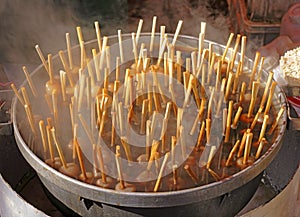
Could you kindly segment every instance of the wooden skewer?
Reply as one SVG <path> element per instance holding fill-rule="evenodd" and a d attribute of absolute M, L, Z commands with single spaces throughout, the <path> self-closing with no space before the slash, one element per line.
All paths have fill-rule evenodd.
<path fill-rule="evenodd" d="M 121 61 L 121 63 L 124 63 L 124 57 L 123 50 L 122 35 L 120 28 L 118 31 L 118 37 L 119 49 Z"/>
<path fill-rule="evenodd" d="M 51 126 L 47 125 L 46 128 L 47 137 L 47 141 L 49 149 L 50 158 L 53 163 L 55 159 L 54 157 L 54 154 L 52 141 L 51 137 L 52 139 L 51 134 Z"/>
<path fill-rule="evenodd" d="M 268 132 L 268 135 L 271 135 L 277 126 L 279 121 L 279 120 L 283 114 L 283 113 L 285 109 L 284 105 L 283 107 L 282 105 L 278 113 L 275 121 Z"/>
<path fill-rule="evenodd" d="M 194 172 L 187 163 L 184 167 L 185 171 L 186 171 L 193 181 L 195 185 L 198 185 L 199 181 L 198 177 L 197 176 Z"/>
<path fill-rule="evenodd" d="M 225 101 L 227 101 L 230 93 L 230 89 L 232 85 L 233 79 L 233 75 L 234 77 L 233 72 L 229 72 L 228 79 L 225 92 Z"/>
<path fill-rule="evenodd" d="M 167 52 L 164 52 L 164 61 L 163 65 L 164 69 L 164 84 L 167 88 L 168 84 L 168 80 L 167 77 L 168 79 L 169 69 L 168 57 L 166 56 L 168 56 Z M 155 66 L 158 67 L 158 66 L 159 65 Z"/>
<path fill-rule="evenodd" d="M 178 181 L 178 171 L 177 173 L 178 166 L 176 165 L 172 165 L 172 180 L 173 188 L 172 187 L 170 188 L 175 190 L 178 189 L 179 189 L 178 184 L 179 184 Z"/>
<path fill-rule="evenodd" d="M 204 45 L 204 40 L 206 32 L 206 22 L 201 22 L 201 27 L 199 35 L 198 51 L 198 52 L 197 68 L 200 68 L 200 64 L 201 60 L 200 59 L 201 55 L 203 52 L 203 47 L 204 49 L 203 43 Z"/>
<path fill-rule="evenodd" d="M 238 34 L 237 33 L 236 40 L 233 52 L 232 59 L 230 60 L 231 64 L 230 69 L 232 70 L 234 66 L 237 52 L 238 50 L 239 45 L 241 36 L 242 35 Z"/>
<path fill-rule="evenodd" d="M 226 124 L 227 120 L 228 110 L 227 108 L 223 108 L 222 119 L 222 129 L 223 127 L 222 133 L 224 137 L 226 133 Z"/>
<path fill-rule="evenodd" d="M 62 70 L 60 70 L 60 76 L 61 90 L 63 101 L 64 102 L 66 102 L 67 98 L 66 93 L 66 72 L 65 72 Z"/>
<path fill-rule="evenodd" d="M 209 51 L 206 49 L 204 49 L 200 59 L 200 61 L 196 74 L 196 78 L 199 78 L 200 76 L 201 71 L 203 71 L 203 67 L 205 60 L 206 59 L 207 59 L 209 55 Z M 205 78 L 202 78 L 202 85 L 204 85 Z M 202 72 L 202 76 L 206 74 Z"/>
<path fill-rule="evenodd" d="M 226 129 L 225 138 L 224 142 L 229 142 L 230 134 L 231 125 L 231 121 L 233 110 L 233 103 L 232 99 L 229 103 L 228 108 L 228 112 L 226 124 Z"/>
<path fill-rule="evenodd" d="M 160 65 L 164 52 L 168 39 L 167 40 L 167 35 L 165 35 L 161 45 L 159 49 L 159 54 L 156 66 L 158 68 Z M 164 64 L 165 69 L 169 68 L 167 66 L 167 64 Z M 167 61 L 167 58 L 164 58 L 165 61 Z"/>
<path fill-rule="evenodd" d="M 88 75 L 85 80 L 86 82 L 86 88 L 87 102 L 88 108 L 90 105 L 90 97 L 92 96 L 96 96 L 99 89 L 99 85 L 98 87 L 95 83 L 95 80 L 93 71 L 92 66 L 92 62 L 89 62 L 87 65 L 88 71 Z"/>
<path fill-rule="evenodd" d="M 171 107 L 173 103 L 172 102 L 168 102 L 166 106 L 165 114 L 164 118 L 168 120 L 170 116 L 172 107 Z"/>
<path fill-rule="evenodd" d="M 75 83 L 73 79 L 72 75 L 70 71 L 70 69 L 66 61 L 66 59 L 63 51 L 61 51 L 63 50 L 59 51 L 59 55 L 64 68 L 67 74 L 68 79 L 71 87 L 74 87 Z"/>
<path fill-rule="evenodd" d="M 78 103 L 77 108 L 79 112 L 81 111 L 82 103 L 84 94 L 85 84 L 85 80 L 86 76 L 84 74 L 80 76 L 79 83 L 79 92 Z"/>
<path fill-rule="evenodd" d="M 262 108 L 259 108 L 259 109 L 254 118 L 251 124 L 250 129 L 253 130 L 262 112 Z"/>
<path fill-rule="evenodd" d="M 172 166 L 175 165 L 176 165 L 175 156 L 175 149 L 177 141 L 177 140 L 176 136 L 171 136 L 171 162 Z"/>
<path fill-rule="evenodd" d="M 99 65 L 98 56 L 96 50 L 97 49 L 92 49 L 92 53 L 94 64 L 95 69 L 96 73 L 96 78 L 98 82 L 101 80 L 101 75 L 99 69 Z"/>
<path fill-rule="evenodd" d="M 111 134 L 111 146 L 112 148 L 115 144 L 115 132 L 116 134 L 115 130 L 115 127 L 117 123 L 116 122 L 117 116 L 116 118 L 116 113 L 117 112 L 113 111 L 111 113 L 111 123 L 112 127 Z"/>
<path fill-rule="evenodd" d="M 211 143 L 211 119 L 206 119 L 206 142 L 209 146 Z"/>
<path fill-rule="evenodd" d="M 260 108 L 263 108 L 265 105 L 266 100 L 267 100 L 269 88 L 271 84 L 273 78 L 273 74 L 275 74 L 271 71 L 270 70 L 269 74 L 266 84 L 263 95 L 261 101 Z"/>
<path fill-rule="evenodd" d="M 121 141 L 123 148 L 124 148 L 127 159 L 129 162 L 133 162 L 132 157 L 132 156 L 129 144 L 128 143 L 126 137 L 121 137 Z"/>
<path fill-rule="evenodd" d="M 204 108 L 203 108 L 205 100 L 202 100 L 201 103 L 200 108 L 198 112 L 197 117 L 195 119 L 192 127 L 190 133 L 191 136 L 194 135 L 195 131 L 199 121 L 202 119 L 203 111 L 204 113 Z"/>
<path fill-rule="evenodd" d="M 240 105 L 238 108 L 238 110 L 235 115 L 233 122 L 231 126 L 232 129 L 236 129 L 237 128 L 237 124 L 238 122 L 243 109 Z"/>
<path fill-rule="evenodd" d="M 153 140 L 151 148 L 151 151 L 147 167 L 147 169 L 149 172 L 153 163 L 153 161 L 155 158 L 155 153 L 157 152 L 160 142 L 156 140 Z"/>
<path fill-rule="evenodd" d="M 87 64 L 85 63 L 87 62 L 86 58 L 85 43 L 84 41 L 80 41 L 80 55 L 81 53 L 80 60 L 80 68 L 83 69 L 85 68 Z"/>
<path fill-rule="evenodd" d="M 124 132 L 124 119 L 123 121 L 124 115 L 123 106 L 122 102 L 119 102 L 118 107 L 118 113 L 119 125 L 120 133 L 121 135 L 119 136 L 123 136 Z"/>
<path fill-rule="evenodd" d="M 109 76 L 108 78 L 109 74 L 109 69 L 106 67 L 105 66 L 104 73 L 104 77 L 103 88 L 103 92 L 106 92 L 108 89 L 108 82 Z"/>
<path fill-rule="evenodd" d="M 45 127 L 44 121 L 42 120 L 39 121 L 39 126 L 41 137 L 42 142 L 43 146 L 44 158 L 46 157 L 47 149 L 47 137 Z"/>
<path fill-rule="evenodd" d="M 188 87 L 186 93 L 185 99 L 183 104 L 183 108 L 184 108 L 186 107 L 189 100 L 191 91 L 193 86 L 193 77 L 194 79 L 193 75 L 190 75 L 189 78 Z"/>
<path fill-rule="evenodd" d="M 79 26 L 77 26 L 76 29 L 77 34 L 79 43 L 79 45 L 81 41 L 85 41 L 83 39 L 82 30 L 81 32 L 81 27 Z"/>
<path fill-rule="evenodd" d="M 267 123 L 269 119 L 269 115 L 264 115 L 263 123 L 261 129 L 258 141 L 260 142 L 265 135 L 265 132 L 267 127 Z"/>
<path fill-rule="evenodd" d="M 234 155 L 234 154 L 237 150 L 240 144 L 240 140 L 237 140 L 235 144 L 231 150 L 228 157 L 225 165 L 228 166 L 229 166 L 230 163 Z"/>
<path fill-rule="evenodd" d="M 247 164 L 251 148 L 252 139 L 253 137 L 253 133 L 249 132 L 251 133 L 247 133 L 246 140 L 245 148 L 244 150 L 243 163 L 244 165 Z"/>
<path fill-rule="evenodd" d="M 76 160 L 77 155 L 76 151 L 75 140 L 77 137 L 78 126 L 77 122 L 75 125 L 74 121 L 75 120 L 73 120 L 71 125 L 72 127 L 72 135 L 73 133 L 72 137 L 73 135 L 72 142 L 72 157 L 74 163 Z M 71 115 L 72 119 L 73 119 L 74 119 L 73 115 Z"/>
<path fill-rule="evenodd" d="M 145 129 L 146 119 L 147 112 L 149 99 L 144 99 L 142 105 L 142 109 L 141 122 L 140 133 L 143 134 L 145 133 Z"/>
<path fill-rule="evenodd" d="M 227 43 L 222 56 L 222 63 L 224 63 L 227 53 L 229 47 L 231 43 L 234 36 L 234 33 L 230 33 Z"/>
<path fill-rule="evenodd" d="M 201 102 L 197 87 L 197 79 L 195 78 L 193 78 L 192 83 L 192 88 L 196 101 L 197 106 L 200 110 L 201 106 Z"/>
<path fill-rule="evenodd" d="M 173 82 L 173 70 L 174 66 L 173 68 L 174 56 L 174 49 L 175 49 L 173 45 L 171 44 L 169 45 L 168 46 L 168 62 L 169 70 L 168 68 L 169 78 L 169 86 L 172 86 Z"/>
<path fill-rule="evenodd" d="M 66 162 L 65 157 L 63 153 L 62 148 L 56 137 L 55 130 L 55 129 L 53 126 L 50 130 L 51 132 L 52 138 L 56 146 L 60 159 L 64 168 L 67 168 L 68 167 Z"/>
<path fill-rule="evenodd" d="M 36 128 L 35 128 L 33 116 L 30 108 L 26 103 L 24 106 L 26 113 L 29 124 L 32 131 L 35 136 L 36 134 Z"/>
<path fill-rule="evenodd" d="M 201 59 L 201 54 L 203 54 L 203 45 L 205 34 L 206 33 L 200 32 L 199 35 L 198 51 L 197 58 L 197 67 L 199 71 L 200 67 Z"/>
<path fill-rule="evenodd" d="M 153 95 L 155 107 L 155 111 L 160 112 L 162 110 L 160 101 L 158 97 L 158 94 L 156 90 L 156 86 L 153 86 Z"/>
<path fill-rule="evenodd" d="M 260 157 L 262 149 L 263 149 L 263 147 L 267 142 L 265 138 L 262 138 L 259 143 L 259 144 L 255 157 L 255 159 L 258 159 Z"/>
<path fill-rule="evenodd" d="M 135 61 L 135 64 L 137 64 L 138 60 L 138 56 L 137 52 L 138 54 L 136 40 L 136 35 L 133 31 L 131 35 L 132 37 L 133 52 Z"/>
<path fill-rule="evenodd" d="M 163 124 L 162 126 L 160 138 L 162 141 L 161 153 L 165 153 L 166 149 L 166 133 L 167 129 L 168 119 L 164 118 L 163 120 Z"/>
<path fill-rule="evenodd" d="M 116 78 L 115 82 L 119 82 L 120 72 L 120 57 L 116 57 L 116 73 L 115 78 Z"/>
<path fill-rule="evenodd" d="M 248 118 L 252 117 L 252 115 L 256 101 L 258 92 L 259 90 L 260 83 L 258 82 L 253 82 L 252 91 L 251 99 L 249 107 L 247 116 Z"/>
<path fill-rule="evenodd" d="M 103 154 L 101 150 L 101 146 L 99 144 L 96 148 L 97 156 L 97 158 L 99 162 L 101 174 L 101 177 L 102 183 L 107 183 L 107 179 L 104 166 Z M 93 147 L 95 146 L 93 143 Z"/>
<path fill-rule="evenodd" d="M 106 114 L 107 111 L 105 109 L 102 113 L 100 124 L 99 131 L 99 137 L 103 136 L 102 135 L 103 129 L 104 129 L 104 125 Z"/>
<path fill-rule="evenodd" d="M 83 127 L 89 139 L 91 144 L 95 144 L 95 140 L 93 136 L 92 132 L 88 125 L 86 121 L 83 117 L 81 113 L 79 113 L 78 116 L 79 120 L 80 120 Z"/>
<path fill-rule="evenodd" d="M 206 166 L 207 169 L 209 169 L 211 165 L 214 154 L 215 156 L 216 150 L 216 146 L 214 145 L 212 145 L 210 150 Z"/>
<path fill-rule="evenodd" d="M 244 100 L 244 96 L 246 88 L 246 82 L 243 82 L 241 86 L 240 94 L 239 98 L 239 102 L 241 105 Z"/>
<path fill-rule="evenodd" d="M 45 70 L 46 68 L 47 73 L 49 73 L 48 66 L 43 54 L 39 46 L 40 45 L 35 45 L 35 48 L 42 62 L 42 65 L 43 63 Z"/>
<path fill-rule="evenodd" d="M 267 102 L 265 109 L 264 115 L 267 115 L 269 113 L 270 107 L 271 109 L 272 100 L 275 90 L 277 83 L 278 82 L 273 81 L 270 88 L 269 93 L 268 99 Z"/>
<path fill-rule="evenodd" d="M 52 54 L 48 54 L 48 68 L 49 80 L 50 84 L 53 84 L 54 82 L 54 78 L 53 65 Z"/>
<path fill-rule="evenodd" d="M 149 160 L 150 158 L 150 154 L 151 138 L 152 140 L 151 135 L 151 122 L 152 121 L 148 120 L 146 122 L 146 159 Z"/>
<path fill-rule="evenodd" d="M 207 79 L 207 83 L 210 84 L 213 70 L 214 67 L 213 67 L 215 63 L 216 57 L 216 53 L 213 53 L 211 58 L 211 62 L 210 62 L 208 74 Z"/>
<path fill-rule="evenodd" d="M 211 118 L 212 109 L 212 105 L 214 97 L 214 93 L 215 91 L 214 86 L 211 91 L 210 99 L 209 100 L 207 110 L 207 118 L 211 119 L 209 118 Z"/>
<path fill-rule="evenodd" d="M 226 91 L 224 91 L 226 83 L 226 78 L 223 78 L 222 81 L 220 90 L 217 92 L 219 92 L 218 95 L 219 95 L 218 100 L 216 104 L 217 104 L 216 109 L 215 117 L 219 118 L 220 116 L 220 114 L 222 106 L 224 99 L 223 101 L 224 97 L 224 92 Z"/>
<path fill-rule="evenodd" d="M 157 17 L 155 16 L 153 17 L 152 26 L 151 36 L 150 43 L 150 50 L 149 50 L 151 54 L 153 51 L 154 40 L 155 34 L 156 23 Z"/>
<path fill-rule="evenodd" d="M 168 159 L 170 154 L 170 152 L 167 152 L 164 157 L 164 159 L 160 170 L 159 173 L 157 180 L 155 184 L 154 190 L 152 191 L 156 192 L 158 191 L 161 181 L 163 173 L 167 164 Z"/>
<path fill-rule="evenodd" d="M 109 72 L 110 72 L 111 67 L 111 63 L 110 59 L 111 57 L 110 50 L 110 46 L 106 46 L 106 53 L 105 51 L 106 55 L 106 67 Z"/>
<path fill-rule="evenodd" d="M 205 131 L 205 123 L 206 122 L 202 121 L 200 131 L 197 139 L 197 143 L 196 150 L 200 150 L 201 143 L 204 137 Z"/>
<path fill-rule="evenodd" d="M 75 147 L 78 158 L 79 163 L 83 177 L 83 180 L 87 180 L 88 179 L 85 166 L 83 158 L 82 151 L 78 142 L 77 138 L 75 138 L 74 144 L 75 142 Z"/>
<path fill-rule="evenodd" d="M 15 94 L 20 102 L 24 107 L 25 103 L 22 97 L 19 93 L 14 83 L 13 83 L 10 85 Z"/>
<path fill-rule="evenodd" d="M 181 27 L 183 23 L 183 21 L 181 20 L 179 20 L 176 30 L 174 36 L 172 43 L 172 44 L 175 48 L 175 44 L 178 36 L 181 29 Z"/>
<path fill-rule="evenodd" d="M 58 99 L 57 92 L 58 91 L 54 90 L 52 92 L 52 100 L 53 114 L 55 123 L 57 124 L 59 120 L 58 117 Z"/>
<path fill-rule="evenodd" d="M 21 87 L 21 91 L 23 98 L 24 102 L 24 106 L 26 104 L 30 110 L 31 112 L 31 103 L 30 103 L 28 95 L 25 87 Z"/>
<path fill-rule="evenodd" d="M 182 159 L 185 160 L 187 157 L 186 148 L 187 150 L 186 144 L 186 140 L 184 127 L 181 125 L 179 129 L 180 134 L 181 150 L 182 155 Z"/>
<path fill-rule="evenodd" d="M 212 176 L 215 180 L 215 181 L 219 181 L 221 179 L 219 175 L 214 171 L 210 168 L 207 168 L 207 170 Z"/>
<path fill-rule="evenodd" d="M 247 129 L 244 133 L 242 138 L 241 141 L 239 148 L 239 150 L 237 156 L 238 158 L 241 157 L 244 150 L 247 136 L 247 134 L 251 133 L 251 129 Z"/>
<path fill-rule="evenodd" d="M 38 95 L 36 88 L 26 67 L 27 66 L 23 66 L 22 68 L 28 82 L 30 88 L 34 96 L 37 97 Z"/>
<path fill-rule="evenodd" d="M 219 89 L 221 81 L 221 71 L 222 63 L 220 59 L 219 58 L 217 64 L 218 64 L 216 77 L 215 86 L 215 90 L 218 91 L 219 91 Z"/>
<path fill-rule="evenodd" d="M 160 26 L 160 40 L 159 47 L 160 49 L 162 47 L 164 39 L 165 39 L 165 30 L 166 26 L 162 25 L 164 26 Z M 159 48 L 159 54 L 161 51 Z"/>
<path fill-rule="evenodd" d="M 179 130 L 182 123 L 182 119 L 184 110 L 183 108 L 178 108 L 177 114 L 177 118 L 176 131 L 176 138 L 179 138 L 180 132 Z"/>
<path fill-rule="evenodd" d="M 249 91 L 250 89 L 254 80 L 255 75 L 257 71 L 257 67 L 259 62 L 260 56 L 260 52 L 257 51 L 255 57 L 254 63 L 253 65 L 251 74 L 248 89 L 249 87 Z"/>
<path fill-rule="evenodd" d="M 197 65 L 196 60 L 196 51 L 192 51 L 194 52 L 191 52 L 191 56 L 192 68 L 192 74 L 196 76 L 196 69 Z"/>
<path fill-rule="evenodd" d="M 140 18 L 139 22 L 136 34 L 136 43 L 135 41 L 136 45 L 138 45 L 139 40 L 142 27 L 143 23 L 143 20 L 141 19 Z"/>
<path fill-rule="evenodd" d="M 98 44 L 99 52 L 101 53 L 102 46 L 101 39 L 101 33 L 99 23 L 98 21 L 95 21 L 94 24 L 95 27 L 97 40 Z"/>
<path fill-rule="evenodd" d="M 235 94 L 237 90 L 240 78 L 240 75 L 242 70 L 241 65 L 242 67 L 241 62 L 239 62 L 237 66 L 236 72 L 235 74 L 233 86 L 232 90 L 232 94 Z"/>
<path fill-rule="evenodd" d="M 262 56 L 261 59 L 260 64 L 257 75 L 257 81 L 260 81 L 261 77 L 261 75 L 263 68 L 265 57 Z"/>
<path fill-rule="evenodd" d="M 68 33 L 66 33 L 66 40 L 67 48 L 68 56 L 69 64 L 71 71 L 73 68 L 73 60 L 71 48 L 72 47 L 71 45 L 70 34 Z"/>
<path fill-rule="evenodd" d="M 186 98 L 188 87 L 190 74 L 189 71 L 185 71 L 183 74 L 183 78 L 184 90 L 185 96 Z M 189 58 L 186 59 L 189 60 Z"/>
<path fill-rule="evenodd" d="M 100 59 L 99 68 L 101 71 L 104 67 L 105 53 L 106 49 L 105 49 L 107 45 L 108 39 L 108 37 L 106 36 L 103 37 L 101 52 Z"/>
<path fill-rule="evenodd" d="M 125 187 L 125 185 L 123 177 L 122 169 L 120 159 L 121 154 L 120 153 L 120 147 L 118 144 L 116 147 L 116 153 L 115 157 L 117 169 L 119 181 L 121 189 L 124 189 Z"/>
<path fill-rule="evenodd" d="M 242 36 L 241 47 L 241 58 L 240 62 L 241 60 L 242 70 L 244 67 L 245 52 L 246 50 L 246 41 L 247 37 L 246 36 Z"/>

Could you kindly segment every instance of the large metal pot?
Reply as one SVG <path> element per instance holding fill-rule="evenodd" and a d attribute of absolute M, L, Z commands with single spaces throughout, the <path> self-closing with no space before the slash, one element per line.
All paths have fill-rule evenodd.
<path fill-rule="evenodd" d="M 84 216 L 94 216 L 98 215 L 109 216 L 136 216 L 140 215 L 147 216 L 160 216 L 164 215 L 181 216 L 233 216 L 241 210 L 248 202 L 258 187 L 263 171 L 272 161 L 281 147 L 281 141 L 286 129 L 286 111 L 283 115 L 279 122 L 279 128 L 277 137 L 267 152 L 251 165 L 239 172 L 225 179 L 205 185 L 188 189 L 175 191 L 151 193 L 149 192 L 119 192 L 114 190 L 102 188 L 81 182 L 72 178 L 66 176 L 44 163 L 29 147 L 30 139 L 30 129 L 26 119 L 26 115 L 24 109 L 16 97 L 13 103 L 13 125 L 16 141 L 21 152 L 25 158 L 36 171 L 42 182 L 46 187 L 55 197 L 77 213 Z M 31 96 L 33 113 L 45 117 L 50 114 L 44 99 L 44 93 L 40 93 L 38 99 Z M 43 91 L 45 88 L 44 84 L 48 81 L 48 76 L 42 64 L 32 74 L 32 79 L 37 86 L 37 89 Z M 179 49 L 190 51 L 197 48 L 198 39 L 193 37 L 185 36 L 179 36 L 177 42 Z M 276 87 L 273 99 L 273 104 L 278 113 L 281 106 L 286 106 L 286 99 L 283 91 L 278 87 Z M 218 53 L 223 53 L 224 46 L 209 41 L 205 41 L 205 47 L 208 48 L 209 44 L 213 44 L 213 50 Z M 58 71 L 62 66 L 58 56 L 53 57 L 54 71 Z M 124 49 L 131 53 L 132 46 L 126 45 L 126 38 L 130 39 L 131 35 L 123 35 L 125 44 Z M 80 48 L 77 46 L 73 48 L 74 59 L 79 59 Z M 97 41 L 93 40 L 85 44 L 87 49 L 97 46 Z M 245 58 L 244 67 L 250 69 L 253 64 L 252 60 Z M 117 36 L 110 36 L 108 42 L 112 44 L 117 42 Z M 142 34 L 140 41 L 149 40 L 150 34 Z M 266 81 L 268 74 L 263 70 L 262 80 Z M 63 128 L 63 134 L 71 134 L 70 130 Z M 21 86 L 29 88 L 26 80 Z"/>

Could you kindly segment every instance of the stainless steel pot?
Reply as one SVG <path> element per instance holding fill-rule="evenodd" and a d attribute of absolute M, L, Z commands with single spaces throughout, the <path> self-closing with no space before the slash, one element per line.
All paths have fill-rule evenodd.
<path fill-rule="evenodd" d="M 266 153 L 253 163 L 254 164 L 231 176 L 222 180 L 198 187 L 177 191 L 152 193 L 148 192 L 119 192 L 114 190 L 101 188 L 93 185 L 87 184 L 66 176 L 47 165 L 29 148 L 30 144 L 30 129 L 26 119 L 26 115 L 24 109 L 16 97 L 13 103 L 13 125 L 16 141 L 21 152 L 25 158 L 36 171 L 42 182 L 53 195 L 67 206 L 79 214 L 85 216 L 114 216 L 118 215 L 123 216 L 159 216 L 163 215 L 184 216 L 233 216 L 244 207 L 253 195 L 259 185 L 262 173 L 264 170 L 272 161 L 281 147 L 281 141 L 286 129 L 286 124 L 287 120 L 285 111 L 279 122 L 278 133 L 274 142 Z M 44 93 L 40 93 L 39 97 L 35 99 L 31 95 L 33 115 L 45 117 L 51 114 L 44 99 Z M 48 79 L 48 75 L 41 64 L 32 74 L 32 79 L 37 86 L 37 90 L 45 90 L 44 84 Z M 178 36 L 178 49 L 190 51 L 197 48 L 198 39 L 193 37 L 185 36 Z M 284 92 L 278 87 L 276 87 L 273 99 L 273 104 L 278 113 L 281 106 L 286 106 L 286 100 Z M 209 41 L 205 41 L 205 47 L 208 47 L 209 43 L 213 44 L 213 50 L 218 53 L 223 53 L 224 46 Z M 58 56 L 55 56 L 53 60 L 54 64 L 54 71 L 58 71 L 62 66 Z M 73 48 L 74 59 L 79 59 L 80 48 L 77 46 Z M 85 44 L 87 49 L 97 46 L 97 41 L 93 40 Z M 246 57 L 244 66 L 251 69 L 253 62 Z M 111 36 L 108 41 L 111 43 L 117 43 L 117 36 Z M 149 34 L 142 34 L 140 41 L 149 40 Z M 129 39 L 132 35 L 124 35 L 123 37 L 125 42 L 124 49 L 131 49 L 130 46 L 126 48 L 126 38 Z M 266 81 L 268 74 L 264 71 L 262 75 L 262 80 Z M 71 134 L 70 130 L 63 128 L 63 134 Z M 29 90 L 26 80 L 22 85 Z"/>

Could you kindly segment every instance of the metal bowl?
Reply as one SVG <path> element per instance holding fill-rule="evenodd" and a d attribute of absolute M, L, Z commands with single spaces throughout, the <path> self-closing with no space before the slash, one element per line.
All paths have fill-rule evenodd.
<path fill-rule="evenodd" d="M 29 125 L 28 125 L 25 112 L 23 107 L 15 96 L 13 103 L 13 115 L 12 113 L 14 133 L 18 147 L 25 158 L 28 162 L 36 171 L 42 182 L 53 195 L 67 206 L 79 214 L 85 216 L 114 216 L 118 215 L 127 216 L 158 216 L 162 215 L 185 216 L 232 216 L 239 212 L 249 201 L 258 187 L 263 172 L 276 156 L 281 146 L 281 142 L 286 129 L 286 110 L 279 121 L 274 142 L 267 151 L 257 160 L 253 164 L 229 177 L 218 181 L 201 186 L 182 190 L 175 191 L 151 193 L 152 192 L 119 192 L 115 190 L 107 189 L 102 188 L 79 181 L 64 175 L 46 164 L 38 155 L 39 151 L 34 149 L 35 147 L 29 148 L 32 138 Z M 38 98 L 35 98 L 29 93 L 32 104 L 33 114 L 43 118 L 51 115 L 44 98 L 45 83 L 48 79 L 47 73 L 42 64 L 41 65 L 32 72 L 31 77 L 40 92 Z M 176 48 L 185 51 L 196 50 L 198 45 L 198 39 L 190 36 L 178 36 Z M 273 99 L 273 105 L 277 113 L 282 106 L 286 107 L 286 98 L 284 92 L 278 87 L 276 87 Z M 223 53 L 225 47 L 219 44 L 205 40 L 206 49 L 211 44 L 215 52 L 220 54 Z M 53 59 L 54 71 L 56 72 L 63 68 L 57 54 Z M 132 52 L 131 47 L 125 44 L 130 42 L 131 35 L 123 35 L 124 46 L 125 52 Z M 72 48 L 75 62 L 80 59 L 80 49 L 78 45 Z M 85 44 L 87 50 L 97 46 L 97 41 L 93 40 Z M 251 69 L 253 62 L 249 58 L 245 58 L 244 68 Z M 149 43 L 150 34 L 146 33 L 141 35 L 140 40 Z M 108 37 L 108 42 L 112 44 L 116 44 L 119 37 L 115 36 Z M 67 126 L 62 129 L 62 135 L 71 135 L 71 131 Z M 263 70 L 262 77 L 262 83 L 266 81 L 268 76 L 267 72 Z M 27 80 L 21 85 L 29 89 Z M 159 40 L 155 40 L 156 45 Z"/>

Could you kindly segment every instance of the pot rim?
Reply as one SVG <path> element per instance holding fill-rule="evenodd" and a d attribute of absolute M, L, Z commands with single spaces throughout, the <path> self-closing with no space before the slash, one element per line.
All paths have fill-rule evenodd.
<path fill-rule="evenodd" d="M 281 146 L 281 142 L 286 129 L 287 119 L 287 114 L 286 110 L 287 100 L 284 92 L 278 85 L 275 90 L 278 96 L 281 105 L 284 105 L 285 110 L 282 116 L 283 120 L 277 137 L 274 142 L 266 152 L 257 160 L 253 164 L 242 170 L 228 177 L 218 181 L 196 187 L 174 191 L 158 192 L 122 192 L 111 189 L 107 189 L 85 183 L 67 176 L 61 173 L 48 165 L 32 152 L 23 139 L 19 131 L 17 123 L 16 110 L 18 104 L 20 104 L 16 96 L 14 98 L 12 104 L 12 116 L 14 133 L 17 144 L 22 154 L 30 165 L 35 169 L 38 174 L 52 183 L 67 191 L 88 199 L 114 205 L 132 207 L 141 207 L 145 208 L 150 207 L 166 207 L 190 204 L 213 198 L 224 194 L 230 192 L 248 182 L 262 172 L 270 163 L 275 157 Z M 177 40 L 184 39 L 199 41 L 197 37 L 185 35 L 179 35 Z M 32 73 L 32 75 L 36 74 L 43 66 L 41 63 Z M 224 48 L 226 46 L 205 39 L 206 42 L 212 43 Z M 150 36 L 151 33 L 141 33 L 141 36 Z M 117 35 L 108 36 L 108 39 L 119 37 Z M 250 58 L 244 57 L 251 63 L 254 63 Z M 21 86 L 27 85 L 27 81 L 25 80 Z M 97 40 L 95 39 L 86 43 L 93 43 Z M 131 36 L 128 32 L 127 34 L 123 34 L 123 36 Z M 74 45 L 72 49 L 80 46 L 78 45 Z M 263 74 L 267 73 L 264 69 Z M 174 34 L 167 34 L 171 36 Z M 56 54 L 53 58 L 57 56 Z"/>

